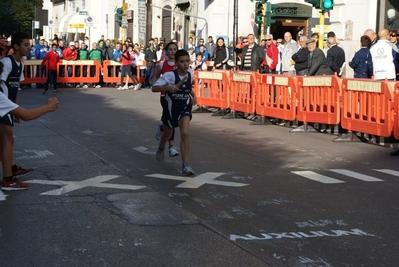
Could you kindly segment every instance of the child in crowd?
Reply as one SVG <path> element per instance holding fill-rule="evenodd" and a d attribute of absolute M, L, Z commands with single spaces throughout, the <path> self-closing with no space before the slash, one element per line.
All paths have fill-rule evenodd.
<path fill-rule="evenodd" d="M 195 61 L 196 57 L 196 55 L 194 51 L 194 47 L 190 47 L 188 51 L 189 53 L 191 63 L 193 63 Z"/>
<path fill-rule="evenodd" d="M 56 50 L 57 48 L 57 44 L 52 44 L 50 53 L 49 51 L 44 58 L 41 63 L 42 67 L 48 60 L 48 71 L 47 80 L 45 86 L 45 90 L 42 94 L 46 94 L 48 90 L 50 84 L 52 84 L 54 93 L 56 94 L 60 93 L 57 88 L 57 64 L 59 61 L 59 55 Z"/>
<path fill-rule="evenodd" d="M 191 64 L 191 68 L 195 71 L 201 70 L 199 71 L 207 70 L 207 67 L 204 61 L 203 60 L 203 54 L 200 52 L 196 54 L 196 60 Z"/>

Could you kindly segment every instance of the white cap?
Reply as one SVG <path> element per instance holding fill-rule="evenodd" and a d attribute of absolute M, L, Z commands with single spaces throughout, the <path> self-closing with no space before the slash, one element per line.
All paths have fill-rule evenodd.
<path fill-rule="evenodd" d="M 388 19 L 389 18 L 393 18 L 395 15 L 395 10 L 393 9 L 389 9 L 387 12 Z"/>
<path fill-rule="evenodd" d="M 75 44 L 75 42 L 71 41 L 69 44 L 69 46 L 74 46 Z"/>

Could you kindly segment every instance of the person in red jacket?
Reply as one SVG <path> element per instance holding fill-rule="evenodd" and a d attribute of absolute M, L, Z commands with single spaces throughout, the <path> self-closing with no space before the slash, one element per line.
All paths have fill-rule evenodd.
<path fill-rule="evenodd" d="M 277 73 L 276 68 L 278 61 L 278 54 L 279 56 L 278 50 L 276 46 L 273 42 L 273 37 L 270 33 L 265 36 L 266 46 L 266 55 L 264 60 L 262 64 L 264 68 L 263 73 L 268 73 L 275 74 Z"/>
<path fill-rule="evenodd" d="M 78 55 L 77 51 L 75 47 L 75 43 L 73 41 L 71 42 L 70 42 L 69 46 L 65 48 L 62 52 L 63 58 L 63 60 L 72 61 L 76 61 L 77 59 L 77 55 Z M 68 77 L 71 77 L 72 75 L 72 66 L 68 66 Z M 68 83 L 67 86 L 69 87 L 73 86 L 72 85 Z"/>
<path fill-rule="evenodd" d="M 42 94 L 46 94 L 48 90 L 50 84 L 53 84 L 53 91 L 56 94 L 62 93 L 57 89 L 57 63 L 60 61 L 59 56 L 56 50 L 57 46 L 57 44 L 52 44 L 52 50 L 46 53 L 45 57 L 44 58 L 41 63 L 42 66 L 48 61 L 47 81 L 45 85 L 45 90 Z"/>

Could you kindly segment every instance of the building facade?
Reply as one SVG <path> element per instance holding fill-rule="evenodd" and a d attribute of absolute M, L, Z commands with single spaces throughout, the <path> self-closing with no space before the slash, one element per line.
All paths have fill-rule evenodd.
<path fill-rule="evenodd" d="M 199 38 L 207 40 L 207 36 L 224 37 L 227 43 L 250 33 L 254 33 L 258 38 L 258 26 L 254 23 L 255 0 L 44 0 L 44 9 L 48 9 L 49 21 L 48 25 L 43 27 L 44 34 L 48 40 L 55 34 L 69 41 L 81 39 L 88 35 L 91 41 L 97 41 L 103 35 L 110 39 L 124 39 L 131 36 L 134 42 L 145 45 L 150 37 L 164 37 L 167 42 L 173 40 L 181 40 L 184 44 L 190 36 L 194 38 L 196 43 Z M 392 27 L 392 22 L 398 18 L 399 0 L 336 0 L 333 9 L 325 15 L 325 26 L 320 28 L 319 11 L 303 0 L 269 0 L 269 2 L 278 5 L 276 12 L 275 22 L 271 27 L 262 29 L 261 34 L 272 33 L 275 39 L 282 38 L 286 31 L 291 32 L 293 37 L 297 38 L 301 35 L 309 36 L 315 32 L 323 32 L 324 36 L 330 31 L 334 31 L 340 42 L 345 49 L 348 62 L 359 47 L 359 41 L 365 30 L 370 29 L 375 30 Z M 121 7 L 124 2 L 127 6 L 127 13 L 124 19 L 124 29 L 120 28 L 117 24 L 116 8 Z M 393 18 L 388 18 L 388 12 L 395 15 Z"/>

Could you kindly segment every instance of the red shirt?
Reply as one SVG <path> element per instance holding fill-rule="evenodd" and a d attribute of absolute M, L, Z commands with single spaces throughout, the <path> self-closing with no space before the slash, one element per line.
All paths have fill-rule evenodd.
<path fill-rule="evenodd" d="M 268 65 L 270 70 L 275 70 L 278 62 L 278 55 L 279 55 L 277 47 L 273 43 L 267 47 L 266 56 L 263 62 L 261 64 L 265 66 Z"/>
<path fill-rule="evenodd" d="M 124 66 L 131 65 L 131 60 L 132 62 L 130 52 L 128 50 L 124 50 L 123 52 L 122 50 L 122 65 Z"/>
<path fill-rule="evenodd" d="M 65 48 L 62 52 L 63 56 L 63 60 L 77 60 L 77 50 L 75 49 L 72 50 L 70 47 Z"/>
<path fill-rule="evenodd" d="M 47 52 L 43 60 L 42 61 L 41 65 L 44 65 L 47 60 L 48 62 L 48 70 L 57 70 L 57 63 L 60 61 L 58 53 L 55 51 L 50 51 L 48 52 Z"/>

